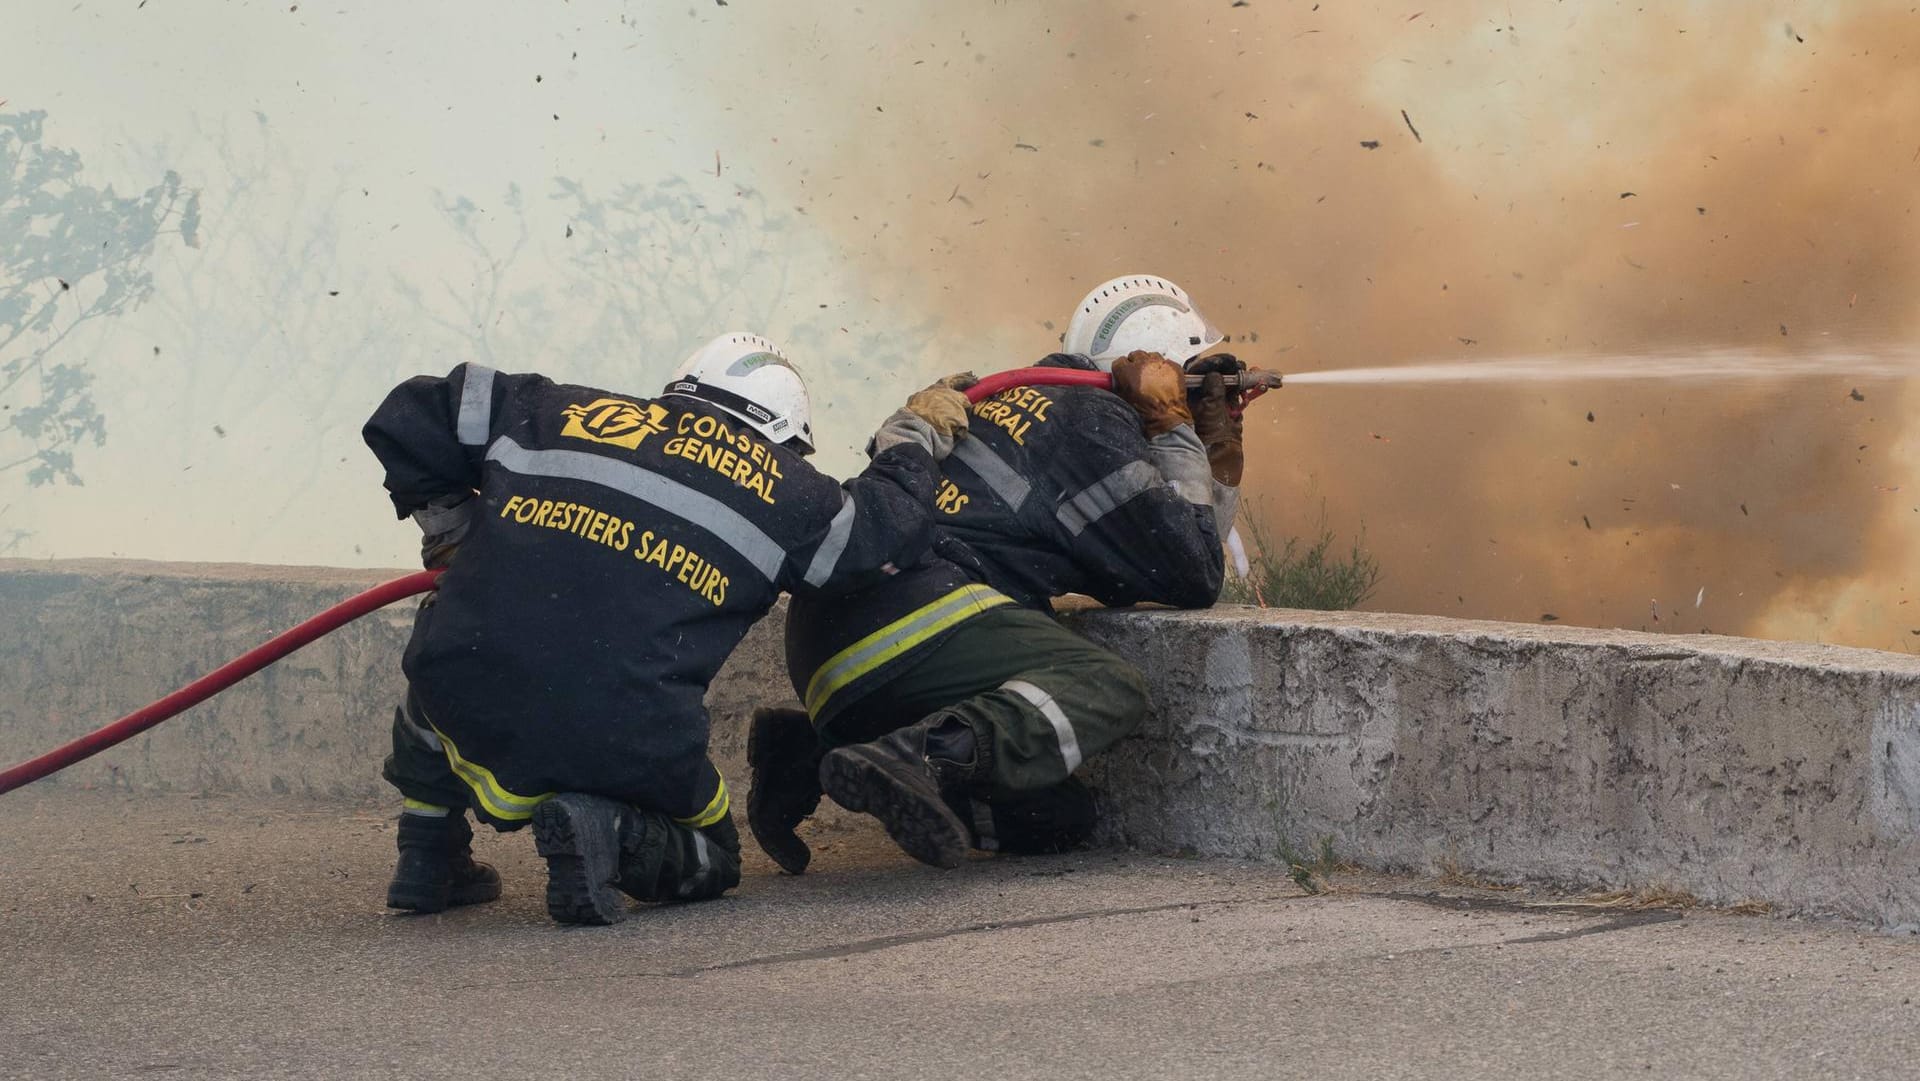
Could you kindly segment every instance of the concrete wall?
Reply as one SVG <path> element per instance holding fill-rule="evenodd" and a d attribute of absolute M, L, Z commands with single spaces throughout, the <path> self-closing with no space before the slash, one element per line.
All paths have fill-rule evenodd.
<path fill-rule="evenodd" d="M 1136 661 L 1151 676 L 1158 708 L 1146 729 L 1087 770 L 1107 795 L 1111 838 L 1147 848 L 1268 858 L 1330 838 L 1340 857 L 1388 870 L 1448 867 L 1494 879 L 1535 878 L 1590 885 L 1679 887 L 1714 903 L 1761 899 L 1789 911 L 1828 912 L 1897 925 L 1920 920 L 1920 659 L 1870 651 L 1714 637 L 1674 637 L 1398 616 L 1221 609 L 1202 613 L 1081 610 L 1066 617 L 1078 629 Z M 99 726 L 390 573 L 297 568 L 92 562 L 0 563 L 0 759 L 10 763 Z M 59 783 L 358 796 L 380 795 L 378 773 L 410 609 L 399 605 L 327 638 L 190 713 L 64 774 Z M 786 689 L 776 625 L 757 627 L 713 691 L 716 760 L 741 781 L 745 714 Z"/>

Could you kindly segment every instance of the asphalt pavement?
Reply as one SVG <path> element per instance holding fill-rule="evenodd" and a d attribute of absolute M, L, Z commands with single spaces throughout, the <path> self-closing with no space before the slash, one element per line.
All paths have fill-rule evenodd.
<path fill-rule="evenodd" d="M 617 928 L 562 928 L 548 921 L 530 836 L 482 834 L 477 846 L 507 880 L 501 902 L 434 916 L 391 915 L 381 906 L 394 835 L 390 808 L 249 798 L 152 797 L 40 786 L 4 797 L 12 828 L 0 837 L 0 1077 L 13 1078 L 1435 1078 L 1913 1078 L 1920 1069 L 1920 941 L 1861 928 L 1692 909 L 1649 908 L 1431 879 L 1335 873 L 1326 892 L 1307 894 L 1277 865 L 1093 851 L 1048 858 L 980 858 L 951 873 L 914 865 L 864 822 L 820 826 L 814 871 L 792 879 L 752 852 L 741 888 L 717 903 L 643 909 Z"/>

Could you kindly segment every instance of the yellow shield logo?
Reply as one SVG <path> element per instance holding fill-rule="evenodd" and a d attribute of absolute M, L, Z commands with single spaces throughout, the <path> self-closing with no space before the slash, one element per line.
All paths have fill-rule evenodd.
<path fill-rule="evenodd" d="M 622 399 L 602 398 L 589 403 L 568 406 L 563 412 L 567 419 L 561 434 L 565 436 L 614 445 L 629 449 L 636 448 L 648 435 L 665 431 L 666 408 L 651 402 L 644 407 Z"/>

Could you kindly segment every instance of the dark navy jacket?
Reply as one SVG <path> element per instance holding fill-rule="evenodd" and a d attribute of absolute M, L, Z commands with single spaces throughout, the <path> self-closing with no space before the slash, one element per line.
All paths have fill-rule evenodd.
<path fill-rule="evenodd" d="M 842 486 L 722 410 L 690 397 L 626 395 L 464 364 L 444 378 L 417 377 L 392 390 L 362 432 L 383 465 L 394 506 L 404 517 L 433 501 L 473 490 L 471 525 L 430 607 L 423 609 L 404 660 L 405 672 L 454 765 L 493 819 L 510 821 L 552 791 L 587 791 L 633 801 L 703 825 L 725 812 L 726 790 L 707 758 L 706 687 L 730 652 L 781 593 L 845 593 L 923 561 L 933 540 L 928 509 L 937 479 L 933 459 L 921 448 L 902 445 L 878 456 L 862 476 Z"/>
<path fill-rule="evenodd" d="M 1216 601 L 1223 581 L 1223 555 L 1212 508 L 1184 499 L 1153 464 L 1138 413 L 1106 389 L 1070 386 L 1015 388 L 974 406 L 969 434 L 943 463 L 946 478 L 934 500 L 943 558 L 853 596 L 827 601 L 796 596 L 788 612 L 787 647 L 790 676 L 817 724 L 887 678 L 915 654 L 979 612 L 1009 601 L 1046 612 L 1054 596 L 1081 592 L 1113 607 L 1149 601 L 1176 607 L 1207 607 Z M 1093 369 L 1085 357 L 1055 353 L 1039 366 Z"/>

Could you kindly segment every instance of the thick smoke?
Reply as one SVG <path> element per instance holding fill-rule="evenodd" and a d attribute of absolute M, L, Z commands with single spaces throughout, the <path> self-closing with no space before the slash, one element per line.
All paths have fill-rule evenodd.
<path fill-rule="evenodd" d="M 814 164 L 787 192 L 878 272 L 876 294 L 941 311 L 943 335 L 978 335 L 977 368 L 1009 367 L 1050 349 L 1079 295 L 1112 274 L 1152 270 L 1183 282 L 1249 361 L 1294 370 L 1522 355 L 1872 350 L 1912 338 L 1920 151 L 1920 19 L 1903 4 L 1762 5 L 1726 0 L 1654 6 L 1493 3 L 1434 7 L 1224 1 L 1123 9 L 1091 2 L 1038 6 L 904 5 L 880 15 L 723 20 L 792 60 L 769 68 L 732 123 L 782 127 L 782 152 Z M 1903 438 L 1907 385 L 1834 376 L 1758 384 L 1624 383 L 1293 388 L 1268 397 L 1251 413 L 1250 488 L 1280 533 L 1311 531 L 1321 512 L 1345 534 L 1361 527 L 1388 574 L 1373 608 L 1667 630 L 1782 634 L 1899 648 L 1920 620 L 1901 591 L 1920 533 L 1920 479 Z"/>

